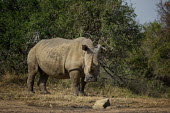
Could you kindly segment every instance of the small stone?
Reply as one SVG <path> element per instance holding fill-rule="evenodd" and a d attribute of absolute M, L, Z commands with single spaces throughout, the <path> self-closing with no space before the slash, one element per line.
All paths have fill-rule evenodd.
<path fill-rule="evenodd" d="M 53 106 L 54 105 L 50 104 L 50 107 L 53 108 Z"/>
<path fill-rule="evenodd" d="M 106 99 L 97 100 L 93 106 L 92 105 L 93 109 L 104 109 L 109 106 L 110 106 L 110 102 L 108 98 Z"/>

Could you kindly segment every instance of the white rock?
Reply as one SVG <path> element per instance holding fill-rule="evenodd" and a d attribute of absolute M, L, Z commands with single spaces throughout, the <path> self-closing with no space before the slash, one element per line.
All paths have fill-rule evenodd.
<path fill-rule="evenodd" d="M 97 100 L 93 106 L 92 105 L 93 109 L 103 109 L 109 106 L 110 106 L 110 102 L 108 98 L 106 99 Z"/>

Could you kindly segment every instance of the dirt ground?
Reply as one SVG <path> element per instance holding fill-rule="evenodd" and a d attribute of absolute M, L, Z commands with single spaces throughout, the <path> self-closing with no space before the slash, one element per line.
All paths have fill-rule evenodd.
<path fill-rule="evenodd" d="M 104 113 L 126 113 L 128 112 L 133 113 L 140 112 L 147 113 L 145 112 L 152 113 L 150 112 L 159 113 L 170 113 L 170 106 L 160 107 L 153 107 L 147 108 L 148 107 L 141 108 L 143 107 L 139 108 L 126 107 L 124 108 L 112 108 L 101 110 L 96 110 L 89 108 L 78 108 L 70 107 L 66 108 L 58 107 L 54 108 L 44 107 L 30 106 L 25 103 L 21 101 L 7 101 L 1 100 L 0 103 L 0 112 L 5 113 L 75 113 L 73 112 L 82 113 Z"/>
<path fill-rule="evenodd" d="M 87 96 L 74 96 L 72 93 L 71 89 L 67 88 L 63 89 L 59 87 L 60 88 L 49 88 L 51 93 L 52 94 L 46 95 L 40 94 L 36 88 L 35 89 L 37 92 L 34 94 L 28 94 L 26 91 L 26 86 L 11 84 L 4 84 L 6 85 L 1 85 L 0 90 L 0 113 L 148 113 L 170 113 L 170 99 L 168 98 L 161 98 L 137 97 L 111 97 L 111 98 L 104 96 L 98 95 L 94 93 L 92 95 L 91 91 Z M 93 104 L 94 105 L 95 101 L 100 99 L 104 99 L 105 98 L 109 98 L 111 106 L 110 106 L 105 109 L 92 109 Z"/>
<path fill-rule="evenodd" d="M 49 105 L 50 106 L 44 105 L 46 106 L 33 104 L 25 101 L 19 100 L 0 100 L 0 112 L 5 113 L 104 113 L 102 112 L 107 113 L 148 113 L 170 113 L 170 100 L 168 99 L 153 99 L 131 98 L 110 98 L 111 104 L 111 106 L 110 106 L 105 109 L 101 109 L 95 110 L 97 109 L 92 109 L 91 105 L 89 106 L 85 106 L 71 105 L 71 104 L 68 106 L 57 106 L 53 104 L 48 103 Z"/>

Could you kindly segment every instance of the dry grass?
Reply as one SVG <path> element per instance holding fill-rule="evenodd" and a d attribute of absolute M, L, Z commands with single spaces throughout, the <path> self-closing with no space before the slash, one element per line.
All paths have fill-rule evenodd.
<path fill-rule="evenodd" d="M 78 97 L 73 95 L 72 90 L 68 84 L 70 82 L 66 82 L 66 80 L 61 81 L 57 84 L 48 84 L 49 86 L 48 88 L 51 93 L 50 95 L 44 95 L 40 94 L 38 88 L 36 84 L 35 85 L 35 89 L 36 93 L 34 94 L 28 94 L 26 90 L 26 76 L 24 75 L 19 77 L 15 76 L 8 74 L 10 75 L 5 75 L 1 77 L 0 86 L 0 100 L 19 100 L 23 101 L 30 106 L 34 106 L 53 107 L 71 107 L 90 108 L 95 101 L 104 97 L 95 96 L 97 97 L 92 96 L 82 97 L 83 96 L 78 96 Z M 20 82 L 21 80 L 20 81 L 21 77 L 25 83 Z M 63 88 L 62 86 L 63 84 Z"/>
<path fill-rule="evenodd" d="M 9 84 L 0 88 L 0 100 L 19 100 L 23 101 L 29 105 L 30 106 L 35 106 L 52 107 L 52 108 L 59 107 L 74 107 L 85 108 L 89 108 L 93 105 L 96 100 L 103 98 L 104 97 L 97 97 L 89 96 L 85 97 L 79 96 L 78 97 L 73 95 L 71 91 L 71 89 L 63 89 L 66 91 L 61 90 L 57 88 L 50 90 L 48 90 L 52 93 L 49 95 L 43 95 L 38 92 L 34 94 L 28 94 L 25 87 L 21 87 L 15 84 Z"/>
<path fill-rule="evenodd" d="M 68 81 L 66 80 L 60 81 L 59 80 L 57 84 L 51 84 L 49 81 L 48 86 L 48 88 L 51 93 L 50 95 L 45 95 L 39 94 L 38 88 L 35 84 L 35 89 L 36 93 L 34 94 L 28 94 L 26 91 L 26 77 L 25 75 L 17 77 L 11 77 L 14 75 L 6 75 L 1 78 L 0 85 L 0 100 L 7 101 L 21 101 L 25 103 L 26 105 L 30 106 L 43 107 L 52 108 L 56 108 L 60 107 L 61 108 L 70 108 L 91 109 L 93 104 L 96 102 L 94 101 L 104 98 L 110 98 L 111 102 L 111 106 L 110 109 L 127 108 L 162 108 L 169 107 L 170 109 L 170 99 L 156 98 L 142 97 L 135 95 L 130 91 L 124 88 L 112 87 L 108 85 L 104 87 L 100 88 L 99 87 L 97 88 L 93 87 L 95 83 L 89 84 L 88 84 L 86 88 L 86 93 L 89 95 L 85 97 L 79 96 L 74 96 L 71 89 Z"/>

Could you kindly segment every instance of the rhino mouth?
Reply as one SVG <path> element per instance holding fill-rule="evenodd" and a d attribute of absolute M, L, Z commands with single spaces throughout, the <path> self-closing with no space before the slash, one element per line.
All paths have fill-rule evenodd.
<path fill-rule="evenodd" d="M 84 80 L 86 82 L 97 82 L 97 78 L 95 77 L 93 76 L 95 75 L 88 75 L 90 76 L 86 76 Z"/>

